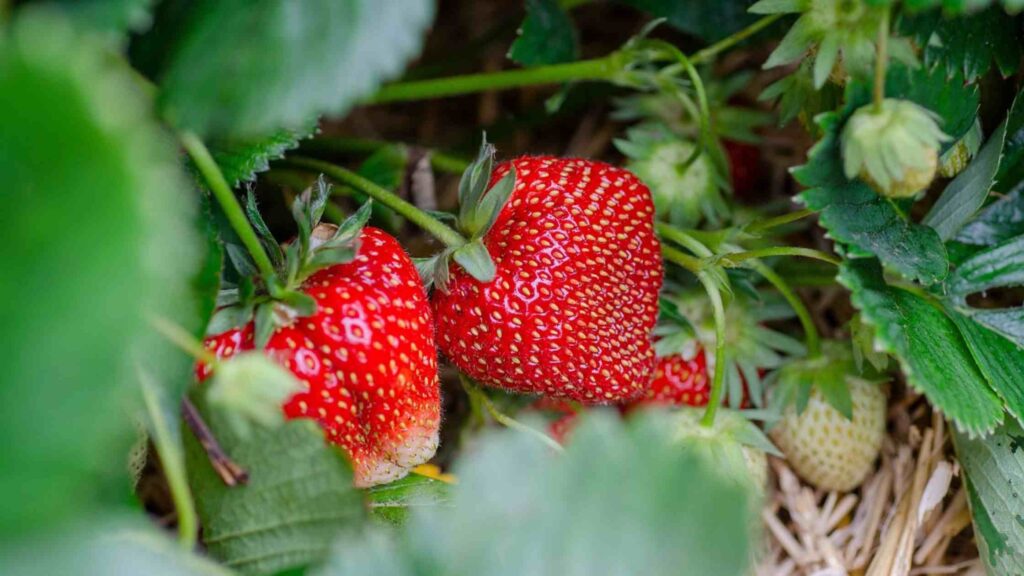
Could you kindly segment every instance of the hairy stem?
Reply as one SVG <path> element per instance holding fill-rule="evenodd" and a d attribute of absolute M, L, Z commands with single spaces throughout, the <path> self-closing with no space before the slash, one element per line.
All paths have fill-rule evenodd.
<path fill-rule="evenodd" d="M 808 209 L 803 209 L 783 214 L 770 218 L 753 222 L 744 227 L 747 232 L 754 233 L 760 233 L 801 219 L 815 214 L 815 211 Z"/>
<path fill-rule="evenodd" d="M 686 232 L 682 230 L 663 222 L 656 222 L 655 225 L 656 232 L 665 239 L 670 240 L 686 248 L 699 257 L 704 258 L 712 256 L 713 252 L 701 242 Z"/>
<path fill-rule="evenodd" d="M 471 402 L 477 402 L 484 407 L 491 417 L 502 426 L 525 433 L 539 440 L 557 452 L 564 452 L 563 447 L 554 439 L 538 430 L 526 425 L 503 413 L 495 407 L 488 396 L 466 376 L 460 373 L 460 381 L 466 393 L 470 396 Z"/>
<path fill-rule="evenodd" d="M 715 43 L 696 52 L 689 60 L 695 64 L 707 61 L 763 30 L 785 15 L 780 13 L 766 16 L 761 18 L 747 27 Z"/>
<path fill-rule="evenodd" d="M 670 246 L 662 245 L 661 249 L 663 257 L 667 260 L 682 267 L 695 274 L 699 274 L 703 268 L 700 259 L 694 257 Z"/>
<path fill-rule="evenodd" d="M 182 132 L 179 136 L 181 143 L 195 164 L 211 192 L 221 207 L 230 224 L 252 257 L 264 280 L 268 282 L 275 276 L 274 266 L 247 218 L 240 204 L 206 146 L 198 136 L 190 132 Z"/>
<path fill-rule="evenodd" d="M 768 281 L 787 301 L 796 314 L 801 324 L 805 334 L 805 343 L 809 357 L 817 357 L 820 353 L 820 338 L 810 313 L 800 298 L 785 280 L 772 269 L 760 261 L 752 260 L 748 265 Z"/>
<path fill-rule="evenodd" d="M 356 189 L 393 210 L 435 237 L 449 247 L 457 248 L 465 244 L 467 240 L 458 232 L 397 195 L 381 187 L 369 180 L 352 171 L 330 163 L 303 157 L 291 157 L 283 162 L 291 166 L 322 173 L 332 179 Z"/>
<path fill-rule="evenodd" d="M 719 288 L 707 274 L 703 272 L 697 275 L 704 287 L 712 304 L 715 327 L 715 364 L 710 395 L 706 410 L 701 420 L 701 424 L 706 427 L 713 426 L 715 416 L 722 399 L 726 360 L 725 355 L 725 311 Z"/>
<path fill-rule="evenodd" d="M 803 257 L 823 261 L 838 266 L 841 262 L 841 260 L 824 252 L 807 248 L 787 246 L 780 247 L 771 247 L 751 250 L 742 252 L 730 253 L 721 256 L 721 261 L 724 266 L 733 266 L 738 264 L 747 260 L 778 256 L 792 256 Z"/>

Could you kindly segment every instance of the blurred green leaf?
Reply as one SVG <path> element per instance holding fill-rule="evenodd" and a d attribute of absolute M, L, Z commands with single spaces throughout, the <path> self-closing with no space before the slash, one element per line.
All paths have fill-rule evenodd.
<path fill-rule="evenodd" d="M 231 576 L 231 572 L 209 560 L 181 549 L 142 518 L 134 519 L 115 517 L 93 517 L 72 527 L 45 536 L 4 542 L 0 549 L 0 573 L 22 576 L 97 575 L 112 576 Z"/>
<path fill-rule="evenodd" d="M 455 467 L 460 483 L 454 489 L 452 507 L 415 510 L 403 533 L 389 535 L 376 531 L 339 539 L 329 562 L 316 574 L 323 576 L 374 574 L 514 575 L 613 574 L 732 576 L 745 573 L 750 561 L 750 530 L 754 520 L 750 494 L 702 456 L 673 442 L 674 421 L 663 414 L 646 414 L 624 425 L 616 414 L 587 413 L 563 454 L 555 455 L 534 438 L 509 430 L 486 438 Z"/>
<path fill-rule="evenodd" d="M 152 121 L 146 99 L 122 63 L 108 53 L 104 40 L 77 32 L 59 14 L 38 12 L 25 7 L 0 37 L 0 106 L 15 112 L 0 117 L 0 169 L 5 175 L 5 191 L 0 200 L 0 221 L 8 250 L 0 286 L 0 313 L 4 345 L 0 358 L 4 368 L 0 390 L 0 432 L 9 444 L 0 463 L 0 532 L 23 532 L 97 506 L 100 479 L 111 477 L 127 485 L 123 454 L 133 432 L 126 409 L 137 399 L 137 388 L 125 381 L 136 376 L 136 361 L 164 379 L 187 375 L 190 362 L 147 327 L 146 315 L 157 314 L 196 330 L 199 316 L 190 285 L 199 257 L 191 189 L 186 185 L 175 149 Z"/>
<path fill-rule="evenodd" d="M 916 294 L 886 285 L 877 260 L 847 260 L 842 267 L 838 280 L 852 292 L 851 301 L 861 312 L 864 322 L 874 327 L 876 347 L 897 357 L 909 384 L 926 395 L 932 405 L 955 423 L 958 429 L 971 434 L 985 434 L 991 432 L 1003 419 L 1003 403 L 991 389 L 985 377 L 977 366 L 956 325 L 942 310 Z"/>
<path fill-rule="evenodd" d="M 1024 574 L 1024 524 L 1020 523 L 1024 513 L 1021 486 L 1024 481 L 1024 431 L 1016 420 L 1009 419 L 995 433 L 983 438 L 969 436 L 958 432 L 954 434 L 954 443 L 959 461 L 965 472 L 971 512 L 973 517 L 975 533 L 982 559 L 988 568 L 990 574 Z"/>
<path fill-rule="evenodd" d="M 965 80 L 972 83 L 989 71 L 993 62 L 1004 77 L 1016 72 L 1021 56 L 1021 23 L 1019 19 L 1008 15 L 997 6 L 980 12 L 962 17 L 948 17 L 938 10 L 904 17 L 900 27 L 903 33 L 913 37 L 918 45 L 924 47 L 924 63 L 929 68 L 937 66 L 944 70 L 949 78 L 961 73 Z"/>
<path fill-rule="evenodd" d="M 176 125 L 192 129 L 204 136 L 240 138 L 260 137 L 282 129 L 297 130 L 318 114 L 342 115 L 361 99 L 370 96 L 381 82 L 399 75 L 408 61 L 419 53 L 425 31 L 433 20 L 434 2 L 424 0 L 188 0 L 160 13 L 174 19 L 156 24 L 163 29 L 147 47 L 142 48 L 162 89 L 160 101 L 166 116 Z"/>
<path fill-rule="evenodd" d="M 53 0 L 53 3 L 65 11 L 75 24 L 102 34 L 112 41 L 121 42 L 126 41 L 129 32 L 140 32 L 150 25 L 152 18 L 152 9 L 157 0 Z"/>
<path fill-rule="evenodd" d="M 322 430 L 310 420 L 294 420 L 274 429 L 255 429 L 245 441 L 229 426 L 224 413 L 207 408 L 201 394 L 196 394 L 196 404 L 226 453 L 249 474 L 248 484 L 227 487 L 213 469 L 204 451 L 192 433 L 186 434 L 185 445 L 189 476 L 203 528 L 203 541 L 210 555 L 229 567 L 247 575 L 268 574 L 317 562 L 326 555 L 331 541 L 342 528 L 359 524 L 366 515 L 361 493 L 353 488 L 350 466 L 339 450 L 325 443 Z"/>
<path fill-rule="evenodd" d="M 619 0 L 623 3 L 644 11 L 657 18 L 664 18 L 674 27 L 708 42 L 713 42 L 731 35 L 756 21 L 758 17 L 747 12 L 748 7 L 753 4 L 754 0 L 721 0 L 714 2 L 667 0 Z"/>
<path fill-rule="evenodd" d="M 980 292 L 996 287 L 1024 286 L 1024 236 L 1020 236 L 981 252 L 961 263 L 950 277 L 948 287 L 952 296 L 956 298 L 963 298 L 973 293 Z"/>
<path fill-rule="evenodd" d="M 573 61 L 578 58 L 578 45 L 577 32 L 569 15 L 557 0 L 526 0 L 527 15 L 518 32 L 518 36 L 511 47 L 507 57 L 524 66 L 529 67 Z"/>
<path fill-rule="evenodd" d="M 393 524 L 403 524 L 413 509 L 450 505 L 451 493 L 454 488 L 451 484 L 412 472 L 406 477 L 387 484 L 370 488 L 366 492 L 372 514 L 377 518 Z"/>
<path fill-rule="evenodd" d="M 985 208 L 957 234 L 956 240 L 962 243 L 974 245 L 995 245 L 1020 235 L 1024 234 L 1024 183 L 1015 187 L 1012 192 L 1000 198 Z"/>

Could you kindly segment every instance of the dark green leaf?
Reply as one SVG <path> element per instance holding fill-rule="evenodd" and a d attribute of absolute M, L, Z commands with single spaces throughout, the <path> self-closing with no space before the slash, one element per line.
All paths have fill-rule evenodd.
<path fill-rule="evenodd" d="M 452 255 L 453 259 L 471 276 L 481 282 L 487 283 L 493 280 L 496 273 L 495 265 L 486 247 L 481 240 L 475 240 L 455 249 Z"/>
<path fill-rule="evenodd" d="M 957 428 L 972 434 L 985 434 L 994 429 L 1003 419 L 1003 407 L 1000 398 L 993 392 L 976 364 L 956 325 L 942 310 L 918 295 L 885 285 L 880 266 L 876 260 L 852 260 L 843 264 L 839 277 L 840 282 L 852 291 L 851 300 L 861 312 L 864 323 L 874 326 L 876 347 L 897 357 L 909 384 L 924 393 L 932 404 L 956 424 Z"/>
<path fill-rule="evenodd" d="M 1024 234 L 1024 185 L 1019 185 L 1011 193 L 997 200 L 982 210 L 976 218 L 965 226 L 959 233 L 955 239 L 959 242 L 975 245 L 992 245 L 1001 243 L 1011 238 Z"/>
<path fill-rule="evenodd" d="M 557 0 L 526 0 L 527 15 L 519 30 L 519 35 L 512 45 L 508 54 L 510 59 L 526 67 L 538 66 L 572 61 L 578 58 L 578 49 L 577 32 L 570 17 Z"/>
<path fill-rule="evenodd" d="M 1004 400 L 1007 409 L 1019 421 L 1024 421 L 1024 362 L 1024 351 L 1014 343 L 982 326 L 952 309 L 947 309 L 948 313 L 960 330 L 978 366 L 995 392 Z"/>
<path fill-rule="evenodd" d="M 997 186 L 1002 191 L 1016 189 L 1024 179 L 1024 99 L 1019 92 L 1011 108 L 1006 121 L 1005 143 L 997 177 Z"/>
<path fill-rule="evenodd" d="M 733 576 L 746 573 L 750 560 L 754 495 L 699 450 L 688 449 L 677 436 L 676 422 L 664 414 L 645 414 L 623 426 L 618 415 L 588 413 L 582 420 L 564 454 L 556 456 L 533 437 L 510 431 L 488 437 L 457 465 L 452 507 L 415 509 L 404 533 L 389 538 L 380 532 L 339 540 L 331 559 L 316 576 L 342 576 L 380 572 L 386 566 L 389 574 L 444 574 L 452 576 L 494 575 L 629 574 L 688 576 Z"/>
<path fill-rule="evenodd" d="M 254 318 L 254 343 L 257 348 L 261 349 L 265 347 L 273 333 L 277 327 L 275 319 L 274 308 L 276 304 L 272 301 L 267 301 L 256 307 Z"/>
<path fill-rule="evenodd" d="M 764 101 L 779 100 L 777 105 L 780 125 L 784 125 L 798 117 L 805 126 L 811 127 L 818 114 L 836 109 L 842 101 L 842 90 L 833 83 L 827 82 L 820 90 L 815 87 L 811 73 L 811 59 L 805 59 L 798 68 L 788 75 L 768 86 L 764 89 L 758 99 Z"/>
<path fill-rule="evenodd" d="M 0 535 L 23 535 L 107 503 L 101 488 L 111 482 L 119 493 L 129 483 L 123 457 L 134 433 L 124 406 L 137 407 L 136 364 L 142 361 L 162 382 L 188 376 L 190 361 L 163 340 L 148 326 L 149 315 L 160 315 L 191 331 L 199 329 L 199 314 L 191 284 L 201 262 L 194 193 L 184 177 L 175 148 L 152 119 L 149 103 L 122 61 L 111 54 L 105 41 L 79 33 L 58 14 L 22 7 L 0 35 L 0 107 L 13 113 L 0 115 L 0 170 L 4 175 L 4 190 L 0 197 L 0 223 L 5 245 L 4 271 L 0 278 L 0 335 L 4 344 L 0 353 L 0 433 L 7 444 L 0 462 Z"/>
<path fill-rule="evenodd" d="M 954 434 L 954 443 L 959 461 L 965 472 L 975 532 L 983 561 L 989 566 L 991 574 L 1024 574 L 1024 525 L 1020 520 L 1024 515 L 1024 502 L 1020 488 L 1024 478 L 1024 454 L 1021 450 L 1024 442 L 1024 431 L 1016 420 L 1009 419 L 994 434 L 984 438 L 973 438 L 960 433 Z"/>
<path fill-rule="evenodd" d="M 839 134 L 842 119 L 834 113 L 821 116 L 819 122 L 825 133 L 822 139 L 812 148 L 808 163 L 794 170 L 794 175 L 799 182 L 809 188 L 799 196 L 809 208 L 820 211 L 819 223 L 829 231 L 830 236 L 861 251 L 875 255 L 887 266 L 907 277 L 929 285 L 944 278 L 948 267 L 945 248 L 935 230 L 907 220 L 895 207 L 893 203 L 875 193 L 869 186 L 858 179 L 848 181 L 843 173 Z"/>
<path fill-rule="evenodd" d="M 724 0 L 713 2 L 666 0 L 619 0 L 623 3 L 644 11 L 658 18 L 666 18 L 669 24 L 678 29 L 709 42 L 714 42 L 742 29 L 756 21 L 758 16 L 747 13 L 747 8 L 755 2 L 751 0 Z"/>
<path fill-rule="evenodd" d="M 283 157 L 286 152 L 297 147 L 301 140 L 308 138 L 316 132 L 316 122 L 307 122 L 299 129 L 282 129 L 266 137 L 241 140 L 214 140 L 209 145 L 210 151 L 228 182 L 233 187 L 245 182 L 255 180 L 257 174 L 269 169 L 269 162 Z"/>
<path fill-rule="evenodd" d="M 361 493 L 353 488 L 351 469 L 341 452 L 325 443 L 322 430 L 310 420 L 295 420 L 273 429 L 256 429 L 248 440 L 241 439 L 226 423 L 223 414 L 207 408 L 198 394 L 196 404 L 227 454 L 249 474 L 248 484 L 228 488 L 211 466 L 204 451 L 192 434 L 186 434 L 186 451 L 190 477 L 203 527 L 203 540 L 209 554 L 228 567 L 247 575 L 268 574 L 317 562 L 326 555 L 331 539 L 344 528 L 359 523 L 365 515 Z"/>
<path fill-rule="evenodd" d="M 202 338 L 218 304 L 218 300 L 221 282 L 221 272 L 224 262 L 224 250 L 218 236 L 216 227 L 209 210 L 209 197 L 203 195 L 199 226 L 205 237 L 205 256 L 202 267 L 194 277 L 192 281 L 192 287 L 199 310 L 199 321 L 194 335 Z"/>
<path fill-rule="evenodd" d="M 411 473 L 406 477 L 388 484 L 370 488 L 366 492 L 372 514 L 377 518 L 393 524 L 403 524 L 413 509 L 450 505 L 452 485 L 442 481 L 415 473 Z"/>
<path fill-rule="evenodd" d="M 157 0 L 55 0 L 52 2 L 66 12 L 76 25 L 100 33 L 105 38 L 115 43 L 125 42 L 129 32 L 140 32 L 150 25 L 152 18 L 152 7 Z"/>
<path fill-rule="evenodd" d="M 939 10 L 905 17 L 901 25 L 901 30 L 915 39 L 918 45 L 924 47 L 924 62 L 927 67 L 940 66 L 950 78 L 957 74 L 962 74 L 967 82 L 973 82 L 986 73 L 994 62 L 1004 77 L 1016 71 L 1021 55 L 1020 21 L 1016 18 L 1008 16 L 997 6 L 967 17 L 947 18 Z"/>
<path fill-rule="evenodd" d="M 999 127 L 972 162 L 950 183 L 925 217 L 922 223 L 935 229 L 942 240 L 948 240 L 954 237 L 963 226 L 982 206 L 992 187 L 1000 161 L 1006 125 L 1004 124 Z"/>
<path fill-rule="evenodd" d="M 1024 236 L 1020 236 L 977 254 L 959 265 L 949 279 L 948 285 L 951 295 L 961 298 L 973 293 L 981 292 L 994 287 L 1007 287 L 1024 285 Z"/>
<path fill-rule="evenodd" d="M 381 82 L 400 74 L 407 61 L 418 54 L 424 33 L 433 19 L 434 3 L 426 0 L 309 0 L 298 2 L 291 0 L 208 0 L 184 3 L 179 20 L 165 23 L 164 43 L 150 48 L 158 65 L 154 73 L 162 88 L 161 101 L 165 114 L 174 124 L 192 129 L 204 136 L 214 135 L 232 139 L 260 137 L 284 129 L 299 129 L 319 114 L 342 115 L 360 99 L 371 95 Z"/>

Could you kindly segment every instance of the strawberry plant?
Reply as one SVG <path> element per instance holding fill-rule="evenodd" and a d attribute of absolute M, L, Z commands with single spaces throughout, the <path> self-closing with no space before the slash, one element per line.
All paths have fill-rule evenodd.
<path fill-rule="evenodd" d="M 26 0 L 0 3 L 0 222 L 7 250 L 0 285 L 3 379 L 0 385 L 0 574 L 696 574 L 1023 574 L 1024 373 L 1024 104 L 1021 91 L 1024 27 L 1019 0 L 726 0 L 527 0 L 523 3 L 341 0 Z"/>

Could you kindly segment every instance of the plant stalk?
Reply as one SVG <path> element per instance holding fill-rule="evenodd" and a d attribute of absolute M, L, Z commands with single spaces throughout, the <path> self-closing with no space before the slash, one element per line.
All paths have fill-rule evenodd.
<path fill-rule="evenodd" d="M 723 265 L 732 267 L 744 261 L 754 259 L 779 256 L 788 256 L 803 257 L 823 261 L 837 266 L 841 264 L 841 260 L 833 256 L 817 250 L 807 248 L 787 246 L 769 247 L 740 252 L 721 254 L 720 259 Z"/>
<path fill-rule="evenodd" d="M 814 210 L 806 209 L 803 209 L 783 214 L 770 218 L 753 222 L 744 227 L 744 230 L 750 233 L 760 233 L 801 219 L 815 214 Z"/>
<path fill-rule="evenodd" d="M 495 407 L 488 396 L 466 376 L 460 373 L 460 382 L 473 403 L 478 403 L 483 406 L 492 418 L 502 426 L 525 433 L 539 440 L 557 452 L 563 452 L 564 448 L 554 439 L 538 430 L 526 425 L 503 413 Z"/>
<path fill-rule="evenodd" d="M 701 426 L 711 427 L 714 423 L 716 413 L 722 401 L 726 358 L 725 357 L 725 310 L 719 289 L 707 274 L 702 272 L 696 275 L 705 288 L 712 305 L 715 327 L 715 364 L 710 395 L 706 410 L 701 420 Z"/>
<path fill-rule="evenodd" d="M 887 49 L 890 30 L 890 19 L 891 9 L 887 6 L 883 9 L 883 13 L 879 28 L 876 51 L 876 58 L 874 75 L 873 98 L 875 112 L 881 112 L 882 104 L 885 97 L 885 85 L 886 71 L 888 59 Z"/>
<path fill-rule="evenodd" d="M 713 252 L 706 246 L 698 240 L 686 232 L 666 223 L 655 221 L 655 229 L 657 234 L 682 246 L 688 249 L 698 257 L 705 258 L 713 256 Z"/>
<path fill-rule="evenodd" d="M 757 272 L 776 288 L 779 293 L 786 299 L 797 316 L 805 333 L 805 344 L 810 358 L 820 356 L 820 337 L 809 311 L 800 298 L 785 280 L 770 267 L 759 261 L 753 260 L 748 265 Z"/>
<path fill-rule="evenodd" d="M 195 164 L 237 235 L 251 255 L 264 280 L 269 283 L 276 273 L 273 264 L 247 218 L 243 210 L 226 179 L 207 148 L 200 138 L 192 132 L 182 132 L 179 136 L 181 143 Z"/>
<path fill-rule="evenodd" d="M 466 244 L 466 239 L 458 232 L 397 195 L 350 170 L 327 162 L 305 157 L 291 157 L 283 161 L 286 165 L 319 172 L 339 182 L 356 189 L 393 210 L 435 237 L 449 247 L 456 248 Z"/>

